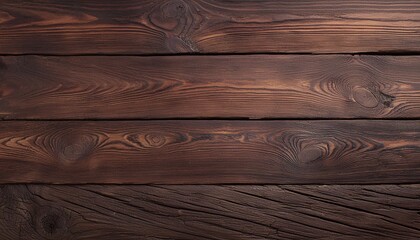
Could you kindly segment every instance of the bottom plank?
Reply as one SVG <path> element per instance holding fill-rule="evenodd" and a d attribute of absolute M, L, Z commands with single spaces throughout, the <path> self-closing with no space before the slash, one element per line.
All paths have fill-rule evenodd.
<path fill-rule="evenodd" d="M 420 238 L 420 185 L 353 185 L 293 186 L 289 185 L 277 186 L 228 185 L 220 186 L 205 186 L 189 185 L 181 186 L 89 185 L 59 186 L 51 185 L 5 185 L 0 187 L 0 239 L 164 239 L 310 239 L 314 238 L 343 239 L 416 239 Z"/>

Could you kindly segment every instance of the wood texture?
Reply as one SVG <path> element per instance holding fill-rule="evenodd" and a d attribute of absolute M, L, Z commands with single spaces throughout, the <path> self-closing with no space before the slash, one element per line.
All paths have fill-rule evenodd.
<path fill-rule="evenodd" d="M 194 184 L 244 183 L 258 184 L 263 183 L 285 184 L 312 183 L 328 184 L 341 183 L 415 183 L 420 181 L 420 121 L 367 121 L 361 120 L 343 121 L 214 121 L 101 121 L 93 122 L 61 121 L 57 122 L 23 121 L 8 121 L 0 123 L 0 183 L 32 182 L 53 183 L 131 183 Z"/>
<path fill-rule="evenodd" d="M 326 1 L 312 0 L 300 1 L 288 0 L 284 1 L 270 0 L 257 1 L 191 0 L 162 1 L 154 0 L 126 0 L 122 1 L 104 0 L 78 1 L 38 0 L 0 0 L 0 54 L 158 54 L 183 53 L 286 52 L 338 53 L 351 52 L 420 51 L 420 2 L 415 0 L 401 0 L 397 1 L 385 0 L 352 0 L 346 1 L 336 0 Z"/>
<path fill-rule="evenodd" d="M 95 0 L 83 1 L 61 0 L 0 0 L 0 239 L 136 239 L 155 240 L 244 239 L 248 240 L 283 239 L 420 239 L 420 1 L 338 0 L 263 0 L 259 1 L 221 0 Z"/>
<path fill-rule="evenodd" d="M 6 119 L 112 119 L 135 118 L 229 118 L 233 117 L 250 118 L 420 118 L 420 57 L 364 56 L 327 55 L 317 56 L 290 55 L 284 56 L 256 55 L 254 56 L 182 56 L 160 57 L 68 57 L 11 56 L 0 58 L 0 117 Z"/>
<path fill-rule="evenodd" d="M 420 185 L 332 186 L 126 186 L 74 186 L 13 185 L 0 187 L 0 236 L 2 240 L 27 239 L 146 239 L 150 240 L 167 239 L 247 239 L 252 240 L 279 239 L 401 239 L 406 240 L 417 239 L 420 234 Z"/>

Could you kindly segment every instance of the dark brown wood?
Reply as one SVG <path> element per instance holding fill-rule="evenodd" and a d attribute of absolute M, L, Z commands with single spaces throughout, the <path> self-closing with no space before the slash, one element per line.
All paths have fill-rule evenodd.
<path fill-rule="evenodd" d="M 335 55 L 313 56 L 291 55 L 283 56 L 257 55 L 255 56 L 182 56 L 160 57 L 66 57 L 11 56 L 0 58 L 0 117 L 7 119 L 51 119 L 118 118 L 178 118 L 213 117 L 273 118 L 420 118 L 420 57 L 366 56 L 355 56 Z"/>
<path fill-rule="evenodd" d="M 8 121 L 0 123 L 0 183 L 34 182 L 51 183 L 138 183 L 189 184 L 250 183 L 300 184 L 369 183 L 415 183 L 420 181 L 420 121 L 413 120 L 399 121 L 368 121 L 362 120 L 342 121 L 213 121 L 99 121 L 95 122 L 53 121 L 44 122 L 38 121 Z"/>
<path fill-rule="evenodd" d="M 278 239 L 394 239 L 411 240 L 418 239 L 420 233 L 420 185 L 332 186 L 126 186 L 100 186 L 96 185 L 78 186 L 11 185 L 0 187 L 0 238 L 4 240 L 25 239 L 189 239 L 244 239 L 255 240 Z"/>
<path fill-rule="evenodd" d="M 83 1 L 61 0 L 0 0 L 0 239 L 142 239 L 146 240 L 233 239 L 259 240 L 272 239 L 420 239 L 420 0 L 361 0 L 281 0 L 242 1 L 238 0 L 95 0 Z"/>
<path fill-rule="evenodd" d="M 201 53 L 266 52 L 306 52 L 329 53 L 398 51 L 420 51 L 420 2 L 415 0 L 351 0 L 347 1 L 335 0 L 327 1 L 311 0 L 301 1 L 289 0 L 285 1 L 269 0 L 256 1 L 190 0 L 163 1 L 159 0 L 126 0 L 122 1 L 104 0 L 77 1 L 67 0 L 61 1 L 55 0 L 0 0 L 0 54 L 136 54 Z"/>

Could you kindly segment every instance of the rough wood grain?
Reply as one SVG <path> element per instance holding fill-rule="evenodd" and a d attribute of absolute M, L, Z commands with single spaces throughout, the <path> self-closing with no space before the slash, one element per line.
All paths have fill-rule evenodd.
<path fill-rule="evenodd" d="M 415 183 L 420 181 L 420 121 L 413 120 L 399 121 L 368 121 L 362 120 L 342 121 L 211 121 L 119 121 L 103 122 L 51 121 L 45 122 L 35 121 L 8 121 L 0 123 L 0 183 L 32 182 L 55 183 L 140 183 L 190 184 L 249 183 L 253 184 L 268 183 L 284 184 L 311 183 L 329 184 L 336 183 Z"/>
<path fill-rule="evenodd" d="M 254 56 L 182 56 L 160 57 L 64 57 L 12 56 L 0 58 L 0 117 L 7 119 L 33 119 L 138 118 L 229 118 L 233 117 L 254 118 L 420 118 L 420 57 L 414 56 L 399 57 L 387 56 L 349 56 L 339 55 L 317 56 L 289 55 L 285 56 L 256 55 Z"/>
<path fill-rule="evenodd" d="M 191 0 L 162 1 L 154 0 L 126 0 L 122 1 L 104 0 L 78 1 L 63 0 L 0 0 L 0 54 L 156 54 L 179 53 L 222 53 L 245 52 L 306 52 L 329 53 L 391 51 L 420 51 L 420 2 L 415 0 L 351 0 L 347 1 L 335 0 L 328 1 L 310 0 L 300 1 L 288 0 L 284 1 L 270 0 L 257 1 Z"/>
<path fill-rule="evenodd" d="M 279 239 L 392 239 L 415 240 L 420 236 L 420 185 L 332 186 L 172 186 L 99 186 L 95 185 L 79 186 L 10 185 L 0 187 L 0 236 L 2 240 L 27 239 L 145 239 L 151 240 L 176 239 L 247 239 L 252 240 Z"/>

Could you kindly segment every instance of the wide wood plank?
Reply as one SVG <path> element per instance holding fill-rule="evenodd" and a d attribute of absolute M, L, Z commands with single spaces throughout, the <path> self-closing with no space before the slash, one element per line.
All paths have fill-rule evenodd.
<path fill-rule="evenodd" d="M 284 1 L 270 0 L 255 1 L 191 0 L 162 1 L 158 0 L 126 0 L 122 1 L 104 0 L 77 1 L 67 0 L 27 0 L 23 1 L 9 0 L 0 0 L 0 54 L 160 54 L 183 53 L 284 52 L 341 53 L 348 52 L 420 51 L 420 2 L 415 0 L 351 0 L 347 1 L 335 0 L 328 1 L 310 0 L 300 1 L 288 0 Z"/>
<path fill-rule="evenodd" d="M 150 183 L 175 184 L 264 183 L 286 184 L 291 183 L 364 183 L 415 183 L 420 181 L 420 121 L 368 121 L 362 120 L 342 121 L 211 121 L 116 121 L 106 122 L 50 121 L 46 122 L 34 121 L 8 121 L 0 123 L 0 183 L 34 182 L 55 183 Z"/>
<path fill-rule="evenodd" d="M 416 239 L 420 236 L 420 185 L 332 186 L 162 186 L 100 186 L 96 185 L 78 186 L 11 185 L 0 187 L 0 237 L 5 240 L 18 239 L 189 239 L 247 239 L 251 240 L 282 239 L 401 239 L 405 240 Z"/>
<path fill-rule="evenodd" d="M 399 57 L 389 56 L 351 56 L 339 55 L 317 56 L 289 55 L 284 56 L 256 55 L 254 56 L 182 56 L 160 57 L 100 57 L 96 56 L 70 57 L 9 56 L 0 58 L 0 118 L 9 119 L 34 119 L 159 118 L 357 118 L 420 118 L 420 57 L 414 56 Z"/>

